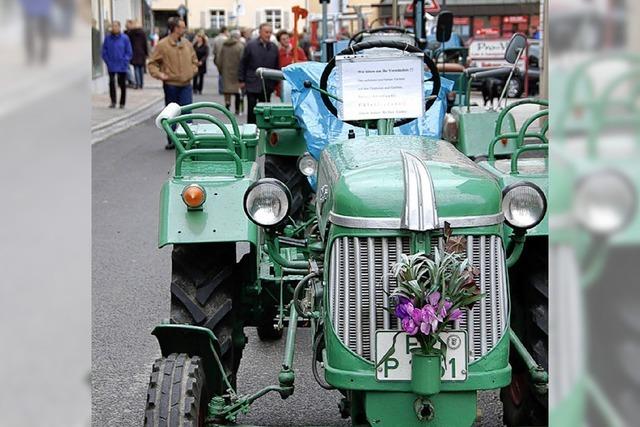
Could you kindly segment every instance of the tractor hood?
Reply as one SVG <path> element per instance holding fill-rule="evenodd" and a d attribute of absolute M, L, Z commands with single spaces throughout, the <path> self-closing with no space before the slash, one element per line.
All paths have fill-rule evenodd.
<path fill-rule="evenodd" d="M 325 228 L 328 222 L 352 228 L 387 228 L 423 231 L 441 228 L 446 220 L 453 227 L 493 225 L 502 222 L 501 205 L 501 189 L 496 179 L 459 152 L 448 142 L 425 137 L 389 135 L 358 138 L 337 142 L 326 147 L 319 162 L 317 201 L 317 208 L 321 229 Z"/>

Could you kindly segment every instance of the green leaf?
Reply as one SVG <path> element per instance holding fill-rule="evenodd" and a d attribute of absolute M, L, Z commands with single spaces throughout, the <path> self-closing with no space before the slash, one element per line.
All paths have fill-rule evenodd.
<path fill-rule="evenodd" d="M 381 359 L 376 366 L 376 370 L 379 367 L 391 357 L 395 352 L 395 347 L 397 338 L 399 334 L 403 332 L 404 331 L 399 331 L 394 334 L 392 342 L 392 346 L 390 348 Z"/>

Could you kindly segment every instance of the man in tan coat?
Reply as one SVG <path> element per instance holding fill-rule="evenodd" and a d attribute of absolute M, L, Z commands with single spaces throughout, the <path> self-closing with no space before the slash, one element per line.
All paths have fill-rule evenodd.
<path fill-rule="evenodd" d="M 183 36 L 186 28 L 185 22 L 178 18 L 170 18 L 168 22 L 169 35 L 158 42 L 149 59 L 148 69 L 152 77 L 162 80 L 165 100 L 165 105 L 174 102 L 180 105 L 187 105 L 193 103 L 191 82 L 193 77 L 198 71 L 198 60 L 192 44 Z M 174 149 L 174 144 L 169 139 L 165 149 Z"/>

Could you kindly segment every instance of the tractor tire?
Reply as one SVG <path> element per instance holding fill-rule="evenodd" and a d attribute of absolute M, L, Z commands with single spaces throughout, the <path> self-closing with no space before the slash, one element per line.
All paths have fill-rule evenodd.
<path fill-rule="evenodd" d="M 265 314 L 257 326 L 257 332 L 258 336 L 261 341 L 275 341 L 281 339 L 283 335 L 283 329 L 278 329 L 275 324 L 274 320 L 277 314 L 278 309 L 272 304 L 270 304 L 268 309 L 265 310 Z"/>
<path fill-rule="evenodd" d="M 196 356 L 191 357 L 185 354 L 172 353 L 165 358 L 157 359 L 153 366 L 148 388 L 144 422 L 144 427 L 195 427 L 204 426 L 209 399 L 206 388 L 205 375 L 200 358 Z"/>
<path fill-rule="evenodd" d="M 270 155 L 265 155 L 265 176 L 277 179 L 286 185 L 290 191 L 292 198 L 290 216 L 296 220 L 302 219 L 304 212 L 305 205 L 311 193 L 311 187 L 306 177 L 299 172 L 297 164 L 299 158 L 295 157 Z"/>
<path fill-rule="evenodd" d="M 516 279 L 511 283 L 516 283 L 525 291 L 515 297 L 523 308 L 523 316 L 524 331 L 519 334 L 521 340 L 536 362 L 548 372 L 548 265 L 547 252 L 536 246 L 527 253 L 522 255 L 529 257 L 526 268 L 516 273 Z M 548 394 L 542 395 L 535 393 L 528 370 L 512 345 L 510 352 L 510 363 L 512 367 L 512 381 L 510 385 L 502 389 L 500 395 L 503 405 L 503 421 L 506 426 L 548 426 Z"/>
<path fill-rule="evenodd" d="M 203 326 L 213 331 L 220 345 L 220 356 L 231 385 L 235 387 L 237 373 L 245 341 L 240 322 L 236 315 L 233 304 L 235 293 L 239 292 L 239 284 L 233 282 L 237 277 L 235 259 L 235 244 L 219 244 L 204 243 L 192 244 L 174 245 L 172 257 L 171 304 L 171 323 Z"/>

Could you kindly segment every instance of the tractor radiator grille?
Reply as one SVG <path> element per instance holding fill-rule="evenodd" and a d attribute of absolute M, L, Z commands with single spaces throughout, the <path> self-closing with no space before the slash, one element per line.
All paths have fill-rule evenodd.
<path fill-rule="evenodd" d="M 332 246 L 330 261 L 329 291 L 330 313 L 334 330 L 343 343 L 354 352 L 369 360 L 375 359 L 375 330 L 380 329 L 399 329 L 398 319 L 383 308 L 391 306 L 388 295 L 398 284 L 388 270 L 399 258 L 402 253 L 410 254 L 410 237 L 342 237 L 335 240 Z M 467 310 L 457 322 L 455 328 L 467 330 L 469 341 L 470 361 L 476 360 L 489 352 L 504 334 L 508 324 L 508 300 L 504 267 L 505 261 L 501 239 L 496 236 L 466 236 L 467 256 L 480 272 L 475 283 L 486 296 L 475 305 L 471 311 Z M 433 237 L 432 248 L 437 244 L 443 250 L 443 238 Z"/>

